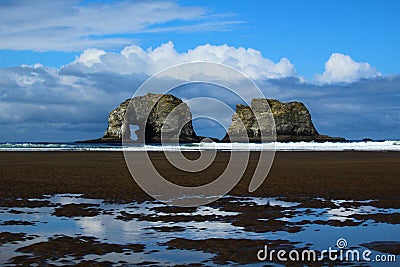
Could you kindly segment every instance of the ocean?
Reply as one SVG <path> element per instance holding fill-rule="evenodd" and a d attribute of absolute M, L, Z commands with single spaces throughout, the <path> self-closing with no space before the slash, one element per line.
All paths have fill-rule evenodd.
<path fill-rule="evenodd" d="M 131 151 L 197 151 L 210 150 L 233 151 L 255 151 L 268 150 L 274 147 L 276 151 L 400 151 L 400 140 L 386 140 L 384 141 L 359 141 L 337 142 L 277 142 L 272 144 L 248 143 L 194 143 L 175 145 L 169 145 L 153 144 L 149 145 L 135 144 L 130 144 L 128 148 L 119 144 L 93 143 L 84 143 L 62 142 L 53 143 L 41 142 L 14 142 L 0 143 L 0 151 L 122 151 L 125 149 Z"/>

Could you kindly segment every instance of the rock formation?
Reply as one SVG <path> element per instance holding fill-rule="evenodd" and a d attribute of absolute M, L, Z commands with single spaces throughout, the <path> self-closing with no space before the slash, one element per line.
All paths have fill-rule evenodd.
<path fill-rule="evenodd" d="M 319 134 L 315 128 L 312 122 L 310 113 L 303 103 L 299 102 L 295 102 L 283 103 L 277 100 L 269 99 L 253 99 L 251 103 L 251 107 L 240 104 L 236 105 L 236 112 L 232 117 L 232 123 L 228 130 L 228 132 L 222 141 L 228 142 L 230 137 L 243 135 L 243 124 L 250 142 L 261 142 L 261 131 L 267 140 L 272 136 L 271 127 L 271 111 L 275 122 L 276 136 L 276 141 L 343 141 L 343 138 L 337 138 Z M 271 109 L 268 109 L 268 104 Z"/>
<path fill-rule="evenodd" d="M 103 137 L 95 140 L 90 140 L 87 142 L 121 142 L 123 135 L 127 141 L 131 136 L 130 125 L 136 125 L 140 128 L 135 131 L 138 142 L 153 143 L 160 143 L 161 139 L 162 127 L 164 126 L 163 130 L 164 140 L 168 142 L 176 142 L 179 135 L 179 141 L 184 143 L 193 142 L 199 142 L 200 140 L 193 129 L 192 122 L 192 115 L 188 106 L 181 99 L 169 94 L 153 94 L 149 93 L 144 96 L 138 96 L 124 101 L 118 107 L 111 111 L 108 120 L 108 127 Z"/>
<path fill-rule="evenodd" d="M 116 140 L 121 140 L 122 136 L 122 127 L 126 110 L 128 106 L 130 99 L 128 99 L 123 102 L 117 107 L 110 112 L 108 119 L 108 126 L 105 132 L 103 138 L 105 142 L 107 140 L 105 139 L 111 140 L 115 139 Z"/>
<path fill-rule="evenodd" d="M 131 137 L 131 125 L 135 125 L 139 128 L 135 131 L 138 142 L 161 143 L 161 134 L 166 141 L 178 142 L 177 137 L 182 142 L 199 142 L 204 138 L 196 135 L 192 125 L 192 115 L 188 106 L 181 99 L 169 94 L 163 95 L 150 93 L 144 96 L 138 96 L 124 101 L 116 108 L 110 112 L 107 130 L 102 138 L 82 142 L 105 142 L 110 143 L 121 142 L 123 135 L 125 140 Z M 232 123 L 222 142 L 239 141 L 233 137 L 247 134 L 249 142 L 261 142 L 261 133 L 269 139 L 272 133 L 271 128 L 273 118 L 275 122 L 276 136 L 276 141 L 341 141 L 345 139 L 319 135 L 312 122 L 310 113 L 303 103 L 299 102 L 283 103 L 277 100 L 267 99 L 252 99 L 251 107 L 240 104 L 236 105 L 236 112 L 232 117 Z M 218 141 L 214 137 L 212 141 Z"/>

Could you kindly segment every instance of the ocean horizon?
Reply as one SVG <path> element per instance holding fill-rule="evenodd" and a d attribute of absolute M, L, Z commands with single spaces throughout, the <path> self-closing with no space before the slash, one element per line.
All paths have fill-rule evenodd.
<path fill-rule="evenodd" d="M 398 140 L 384 140 L 374 141 L 352 140 L 341 142 L 291 142 L 259 143 L 186 143 L 177 145 L 175 144 L 129 144 L 129 146 L 123 145 L 119 143 L 87 143 L 65 142 L 4 142 L 0 143 L 0 151 L 200 151 L 209 150 L 232 151 L 258 151 L 274 149 L 276 151 L 400 151 L 400 139 Z"/>

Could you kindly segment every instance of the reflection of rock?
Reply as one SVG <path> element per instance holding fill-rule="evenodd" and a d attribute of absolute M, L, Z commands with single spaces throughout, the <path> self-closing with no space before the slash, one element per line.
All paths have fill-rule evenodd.
<path fill-rule="evenodd" d="M 192 122 L 192 116 L 189 107 L 181 99 L 169 94 L 164 95 L 160 94 L 149 94 L 142 96 L 138 96 L 123 102 L 115 109 L 111 111 L 108 121 L 108 127 L 103 137 L 97 141 L 105 142 L 117 140 L 120 141 L 124 133 L 128 139 L 131 136 L 129 124 L 139 126 L 139 129 L 135 131 L 138 141 L 149 143 L 161 143 L 161 130 L 164 125 L 163 132 L 168 141 L 177 141 L 173 138 L 179 136 L 180 142 L 198 142 L 199 140 L 193 129 Z M 126 123 L 123 122 L 126 113 Z"/>
<path fill-rule="evenodd" d="M 271 135 L 271 111 L 275 122 L 277 141 L 341 141 L 345 139 L 341 138 L 336 138 L 323 135 L 319 135 L 312 122 L 310 113 L 303 103 L 299 102 L 295 102 L 283 103 L 277 100 L 268 99 L 253 99 L 251 103 L 251 107 L 240 104 L 236 105 L 236 112 L 232 117 L 232 123 L 228 130 L 228 132 L 223 141 L 229 141 L 229 137 L 243 136 L 243 131 L 246 131 L 250 142 L 261 142 L 261 133 L 268 139 Z M 270 110 L 268 108 L 269 104 Z"/>
<path fill-rule="evenodd" d="M 111 111 L 108 120 L 108 126 L 103 138 L 83 142 L 107 142 L 112 143 L 121 141 L 123 134 L 127 134 L 123 138 L 132 136 L 128 125 L 136 125 L 140 128 L 135 131 L 137 138 L 139 142 L 154 143 L 160 143 L 162 131 L 164 137 L 167 137 L 167 141 L 176 141 L 178 134 L 180 142 L 200 142 L 204 137 L 197 136 L 192 125 L 192 115 L 188 106 L 180 99 L 172 95 L 152 94 L 150 93 L 144 96 L 138 96 L 124 101 L 118 107 Z M 231 137 L 233 141 L 237 141 L 246 133 L 250 142 L 260 142 L 261 131 L 268 140 L 271 135 L 272 116 L 274 118 L 276 129 L 276 137 L 277 141 L 341 141 L 345 139 L 320 135 L 315 128 L 312 122 L 310 113 L 303 103 L 299 102 L 295 102 L 283 103 L 277 100 L 265 99 L 253 99 L 251 103 L 251 107 L 240 104 L 236 105 L 236 112 L 232 117 L 232 123 L 228 130 L 228 133 L 222 141 L 229 142 Z M 124 120 L 125 114 L 127 115 L 125 125 Z M 220 141 L 215 138 L 210 138 L 214 141 Z M 235 136 L 241 137 L 234 140 Z M 268 109 L 268 104 L 270 107 L 270 112 Z"/>

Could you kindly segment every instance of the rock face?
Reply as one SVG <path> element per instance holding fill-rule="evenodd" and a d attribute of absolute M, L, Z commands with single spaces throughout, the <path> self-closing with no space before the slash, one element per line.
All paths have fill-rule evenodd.
<path fill-rule="evenodd" d="M 193 129 L 192 122 L 192 115 L 188 106 L 181 99 L 169 94 L 164 95 L 158 94 L 152 94 L 150 93 L 144 96 L 138 96 L 132 99 L 128 99 L 121 103 L 118 107 L 111 111 L 108 120 L 108 127 L 103 137 L 98 141 L 105 142 L 113 142 L 117 140 L 120 142 L 123 136 L 127 139 L 131 137 L 131 131 L 129 125 L 136 125 L 140 128 L 135 131 L 137 137 L 137 141 L 149 143 L 160 143 L 162 128 L 164 125 L 163 133 L 166 141 L 176 142 L 178 137 L 180 142 L 198 142 L 199 140 Z M 126 114 L 126 122 L 123 121 Z"/>
<path fill-rule="evenodd" d="M 312 122 L 310 113 L 303 103 L 299 102 L 295 102 L 283 103 L 277 100 L 269 99 L 253 99 L 251 103 L 251 107 L 240 104 L 236 105 L 236 112 L 232 117 L 232 123 L 228 130 L 227 134 L 222 141 L 229 142 L 232 137 L 243 135 L 243 124 L 250 142 L 261 142 L 261 131 L 267 140 L 272 135 L 271 128 L 271 121 L 272 115 L 275 122 L 276 136 L 277 141 L 342 141 L 345 139 L 320 135 L 315 128 Z M 269 104 L 270 110 L 267 109 Z"/>
<path fill-rule="evenodd" d="M 108 126 L 105 133 L 104 134 L 103 139 L 113 139 L 120 140 L 122 137 L 122 127 L 126 110 L 128 106 L 130 99 L 128 99 L 123 102 L 116 108 L 111 111 L 109 115 L 108 122 Z"/>
<path fill-rule="evenodd" d="M 120 143 L 122 139 L 126 140 L 133 136 L 130 125 L 134 125 L 138 128 L 135 132 L 138 142 L 153 143 L 161 143 L 161 134 L 166 142 L 180 142 L 184 143 L 199 142 L 204 138 L 196 135 L 192 125 L 192 115 L 188 106 L 181 99 L 169 94 L 163 95 L 150 93 L 144 96 L 138 96 L 124 101 L 116 108 L 110 112 L 107 130 L 102 138 L 82 142 L 95 142 Z M 319 135 L 312 122 L 310 113 L 303 103 L 299 102 L 283 103 L 277 100 L 267 99 L 252 99 L 251 107 L 240 104 L 236 105 L 236 112 L 232 117 L 232 124 L 222 142 L 239 141 L 235 136 L 247 135 L 250 142 L 261 142 L 261 133 L 269 139 L 272 134 L 273 117 L 275 123 L 276 141 L 342 141 L 346 139 Z M 219 141 L 213 138 L 206 141 Z"/>

